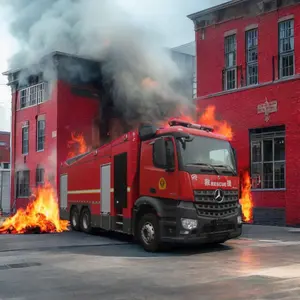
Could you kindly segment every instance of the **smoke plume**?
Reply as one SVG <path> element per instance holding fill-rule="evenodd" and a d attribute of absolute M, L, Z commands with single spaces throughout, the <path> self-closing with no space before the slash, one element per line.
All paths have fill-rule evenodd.
<path fill-rule="evenodd" d="M 19 43 L 20 51 L 10 59 L 10 68 L 23 68 L 36 63 L 39 59 L 53 51 L 60 51 L 85 57 L 102 62 L 101 69 L 104 82 L 113 82 L 111 92 L 115 107 L 119 109 L 127 119 L 138 118 L 144 121 L 160 118 L 162 108 L 173 108 L 179 105 L 186 105 L 192 102 L 185 98 L 186 91 L 176 90 L 176 83 L 182 79 L 182 75 L 176 64 L 172 60 L 167 50 L 162 48 L 158 37 L 153 32 L 143 29 L 143 24 L 136 24 L 132 16 L 124 11 L 112 0 L 10 0 L 5 2 L 10 8 L 10 30 Z M 89 77 L 90 75 L 80 69 L 70 66 L 70 73 L 82 72 L 81 76 Z M 43 67 L 44 75 L 49 76 L 54 73 Z"/>

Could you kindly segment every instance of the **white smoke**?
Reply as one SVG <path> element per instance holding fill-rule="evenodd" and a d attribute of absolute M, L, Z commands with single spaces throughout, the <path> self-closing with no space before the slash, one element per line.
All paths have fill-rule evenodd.
<path fill-rule="evenodd" d="M 186 104 L 191 103 L 185 97 L 185 91 L 176 90 L 176 81 L 180 81 L 182 75 L 176 64 L 172 60 L 167 50 L 163 49 L 158 36 L 148 30 L 143 29 L 143 25 L 134 23 L 132 16 L 124 11 L 112 0 L 10 0 L 4 2 L 11 7 L 10 22 L 11 33 L 18 41 L 21 49 L 10 61 L 10 68 L 21 68 L 36 63 L 39 59 L 53 51 L 59 51 L 86 57 L 99 61 L 106 61 L 102 66 L 104 80 L 113 81 L 113 98 L 116 106 L 120 106 L 120 110 L 126 110 L 128 117 L 135 115 L 143 116 L 147 119 L 151 118 L 150 114 L 159 115 L 158 110 L 165 104 L 172 107 L 178 104 Z M 147 88 L 141 83 L 148 77 L 159 84 L 154 88 Z M 70 72 L 76 72 L 74 67 Z M 42 70 L 48 74 L 54 73 Z"/>

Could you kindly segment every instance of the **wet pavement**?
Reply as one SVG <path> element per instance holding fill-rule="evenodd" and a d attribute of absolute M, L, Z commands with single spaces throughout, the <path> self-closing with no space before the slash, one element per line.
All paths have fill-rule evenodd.
<path fill-rule="evenodd" d="M 190 299 L 232 300 L 239 299 L 300 299 L 300 233 L 298 229 L 256 226 L 245 226 L 242 239 L 229 241 L 224 245 L 213 247 L 186 247 L 173 250 L 169 252 L 154 254 L 147 253 L 124 237 L 93 235 L 72 232 L 50 235 L 0 235 L 0 299 L 110 299 Z"/>

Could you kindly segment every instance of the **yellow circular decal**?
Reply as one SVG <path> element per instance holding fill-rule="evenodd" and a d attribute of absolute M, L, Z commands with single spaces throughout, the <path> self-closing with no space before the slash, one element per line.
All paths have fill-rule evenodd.
<path fill-rule="evenodd" d="M 166 180 L 164 178 L 160 178 L 159 183 L 159 189 L 161 190 L 165 190 L 167 185 Z"/>

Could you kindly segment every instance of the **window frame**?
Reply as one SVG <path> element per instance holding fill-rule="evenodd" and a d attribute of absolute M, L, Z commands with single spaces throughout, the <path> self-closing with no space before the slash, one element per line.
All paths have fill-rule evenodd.
<path fill-rule="evenodd" d="M 295 70 L 296 72 L 295 65 L 295 22 L 293 17 L 289 19 L 278 22 L 278 75 L 279 79 L 283 79 L 288 78 L 295 76 Z M 285 58 L 290 58 L 288 57 L 292 57 L 293 61 L 293 73 L 290 75 L 283 75 L 283 70 L 284 68 L 282 66 L 284 57 Z M 292 23 L 291 27 L 290 27 L 293 33 L 293 35 L 286 37 L 281 38 L 281 26 L 290 22 Z M 293 49 L 291 50 L 285 50 L 281 51 L 281 41 L 287 40 L 290 39 L 293 41 Z"/>
<path fill-rule="evenodd" d="M 3 169 L 5 170 L 9 170 L 10 168 L 10 163 L 8 162 L 3 162 Z"/>
<path fill-rule="evenodd" d="M 23 126 L 22 127 L 22 146 L 21 144 L 22 150 L 22 155 L 28 155 L 29 153 L 29 125 L 25 125 Z M 27 140 L 24 140 L 24 130 L 27 130 Z M 25 141 L 27 141 L 27 152 L 24 151 L 25 145 Z"/>
<path fill-rule="evenodd" d="M 42 82 L 37 84 L 18 90 L 19 110 L 38 105 L 45 102 L 47 99 L 49 95 L 48 94 L 48 83 L 46 82 Z"/>
<path fill-rule="evenodd" d="M 258 33 L 258 28 L 255 28 L 245 31 L 245 44 L 246 66 L 246 82 L 247 86 L 254 86 L 259 84 L 259 79 L 258 60 L 258 37 L 259 31 Z M 251 67 L 255 67 L 257 68 L 256 79 L 257 77 L 257 82 L 255 83 L 250 83 L 249 68 Z M 256 33 L 256 42 L 257 40 L 256 45 L 249 47 L 248 41 L 249 39 L 249 35 L 253 33 Z M 256 49 L 257 59 L 254 61 L 249 61 L 249 52 L 255 51 Z M 251 36 L 252 40 L 255 39 L 255 37 Z"/>
<path fill-rule="evenodd" d="M 36 170 L 36 185 L 37 187 L 42 186 L 44 186 L 45 182 L 45 169 L 41 167 L 37 167 Z M 43 180 L 40 180 L 41 179 Z"/>
<path fill-rule="evenodd" d="M 224 75 L 224 87 L 223 87 L 225 91 L 230 91 L 236 89 L 237 89 L 237 44 L 236 33 L 224 37 L 224 56 L 225 62 Z M 228 76 L 230 73 L 234 74 L 234 87 L 230 88 L 228 88 Z M 228 66 L 229 57 L 230 53 L 234 55 L 234 62 L 232 66 Z M 227 43 L 228 40 L 233 39 L 233 43 L 234 47 L 233 50 L 230 50 L 230 43 Z"/>
<path fill-rule="evenodd" d="M 36 150 L 37 152 L 41 152 L 45 150 L 45 139 L 46 135 L 45 134 L 46 126 L 46 122 L 44 118 L 39 119 L 38 117 L 36 125 Z M 39 124 L 40 124 L 42 123 L 44 124 L 43 131 L 43 135 L 40 136 L 40 129 Z M 40 142 L 39 138 L 40 139 L 42 139 L 42 148 L 39 148 Z"/>
<path fill-rule="evenodd" d="M 275 140 L 278 139 L 283 138 L 286 145 L 286 139 L 285 130 L 277 130 L 279 131 L 274 130 L 274 131 L 258 133 L 250 133 L 250 173 L 252 178 L 253 165 L 259 165 L 261 169 L 260 168 L 261 180 L 261 188 L 254 187 L 256 188 L 251 187 L 251 191 L 279 191 L 286 190 L 286 147 L 285 145 L 284 154 L 284 160 L 275 160 Z M 275 175 L 275 167 L 276 163 L 284 163 L 284 188 L 276 188 Z M 273 188 L 264 188 L 264 165 L 267 163 L 272 163 L 272 172 L 273 174 L 272 178 L 272 182 Z M 272 161 L 264 161 L 264 141 L 268 141 L 272 141 Z M 260 142 L 261 151 L 260 152 L 261 158 L 260 162 L 253 162 L 253 144 L 259 142 Z"/>
<path fill-rule="evenodd" d="M 16 176 L 16 198 L 29 198 L 31 193 L 30 192 L 30 171 L 28 170 L 24 170 L 22 171 L 17 171 Z M 20 193 L 22 192 L 20 191 L 24 192 L 25 189 L 24 188 L 25 185 L 27 185 L 27 193 Z M 20 179 L 22 178 L 22 183 L 20 183 Z M 27 174 L 28 176 L 24 177 L 26 176 L 23 174 Z M 23 186 L 23 189 L 21 189 L 21 186 Z M 27 180 L 24 179 L 26 178 Z M 25 181 L 27 182 L 24 182 Z"/>

